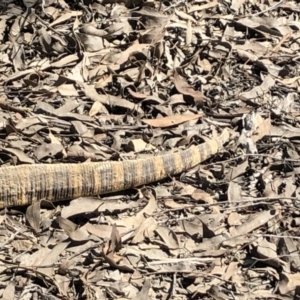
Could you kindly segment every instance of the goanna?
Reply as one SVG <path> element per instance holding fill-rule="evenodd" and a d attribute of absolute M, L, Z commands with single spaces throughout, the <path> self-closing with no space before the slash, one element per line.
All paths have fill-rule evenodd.
<path fill-rule="evenodd" d="M 204 161 L 211 156 L 217 153 L 230 138 L 230 133 L 226 128 L 218 138 L 196 146 L 194 145 L 186 150 L 158 156 L 142 159 L 122 161 L 97 162 L 77 164 L 40 164 L 0 167 L 0 208 L 25 205 L 28 205 L 44 199 L 50 201 L 68 200 L 80 197 L 98 195 L 124 190 L 131 188 L 158 181 L 167 177 L 178 174 L 191 168 Z"/>

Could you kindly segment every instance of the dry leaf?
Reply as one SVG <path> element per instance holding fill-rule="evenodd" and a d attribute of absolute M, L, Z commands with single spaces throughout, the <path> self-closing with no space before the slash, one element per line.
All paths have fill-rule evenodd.
<path fill-rule="evenodd" d="M 142 121 L 147 124 L 153 127 L 162 127 L 160 128 L 168 127 L 184 123 L 185 122 L 192 120 L 194 120 L 203 116 L 203 114 L 198 114 L 194 115 L 186 115 L 170 116 L 161 118 L 153 119 L 143 119 Z"/>

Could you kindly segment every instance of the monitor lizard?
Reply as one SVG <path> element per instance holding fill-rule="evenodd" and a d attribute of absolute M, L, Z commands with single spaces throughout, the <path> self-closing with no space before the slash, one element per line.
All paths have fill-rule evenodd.
<path fill-rule="evenodd" d="M 193 145 L 186 150 L 155 156 L 149 158 L 123 161 L 91 162 L 78 164 L 74 163 L 42 164 L 11 166 L 0 167 L 0 208 L 27 205 L 34 203 L 40 200 L 57 201 L 74 199 L 79 197 L 99 195 L 124 190 L 158 181 L 185 171 L 199 164 L 218 152 L 229 139 L 231 135 L 229 130 L 225 129 L 219 137 L 198 145 Z"/>

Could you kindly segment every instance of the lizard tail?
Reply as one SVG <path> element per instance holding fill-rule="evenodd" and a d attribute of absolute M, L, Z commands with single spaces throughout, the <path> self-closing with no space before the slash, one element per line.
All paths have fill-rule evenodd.
<path fill-rule="evenodd" d="M 98 195 L 127 189 L 154 182 L 185 171 L 195 166 L 215 154 L 222 148 L 223 144 L 229 140 L 230 136 L 229 131 L 224 130 L 218 139 L 214 139 L 197 146 L 192 146 L 186 150 L 159 156 L 154 156 L 150 158 L 115 162 L 84 163 L 82 164 L 43 164 L 12 166 L 4 167 L 0 168 L 0 208 L 6 207 L 26 205 L 42 200 L 56 201 L 72 199 L 80 197 Z"/>

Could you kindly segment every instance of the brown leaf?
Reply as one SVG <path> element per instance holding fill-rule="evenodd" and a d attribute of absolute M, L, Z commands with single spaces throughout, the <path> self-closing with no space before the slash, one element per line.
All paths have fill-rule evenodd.
<path fill-rule="evenodd" d="M 151 281 L 148 279 L 146 279 L 143 286 L 141 290 L 136 296 L 136 297 L 133 298 L 133 300 L 148 300 L 149 298 L 149 291 L 151 287 Z"/>
<path fill-rule="evenodd" d="M 28 207 L 26 211 L 26 219 L 35 232 L 40 232 L 40 218 L 41 220 L 40 211 L 40 202 L 36 202 Z"/>
<path fill-rule="evenodd" d="M 164 226 L 160 226 L 155 229 L 155 233 L 160 237 L 166 247 L 171 250 L 178 249 L 180 246 L 179 242 L 175 233 L 168 228 Z"/>
<path fill-rule="evenodd" d="M 34 160 L 29 157 L 22 151 L 18 149 L 9 148 L 5 148 L 4 151 L 10 153 L 14 155 L 19 159 L 17 160 L 21 163 L 32 164 L 34 163 Z"/>
<path fill-rule="evenodd" d="M 112 227 L 111 225 L 101 224 L 95 224 L 87 223 L 81 228 L 83 228 L 89 232 L 91 234 L 103 239 L 107 239 L 111 237 L 112 231 Z M 127 229 L 123 227 L 118 227 L 117 229 L 120 234 L 121 234 L 127 231 Z"/>
<path fill-rule="evenodd" d="M 79 241 L 80 242 L 89 240 L 90 235 L 89 234 L 84 228 L 79 228 L 74 231 L 68 232 L 67 232 L 71 240 L 75 241 Z"/>
<path fill-rule="evenodd" d="M 65 152 L 64 148 L 59 144 L 54 143 L 56 144 L 50 143 L 52 144 L 44 143 L 36 149 L 35 154 L 36 158 L 39 160 L 46 159 L 44 158 L 52 157 L 63 156 Z"/>
<path fill-rule="evenodd" d="M 3 300 L 9 300 L 14 298 L 15 292 L 15 283 L 11 281 L 10 280 L 6 286 L 3 292 L 2 297 Z"/>
<path fill-rule="evenodd" d="M 109 248 L 107 253 L 114 253 L 120 250 L 122 245 L 122 243 L 120 235 L 117 228 L 115 224 L 112 227 L 111 235 L 109 243 Z"/>
<path fill-rule="evenodd" d="M 300 275 L 299 273 L 293 274 L 288 274 L 287 272 L 283 272 L 282 274 L 281 272 L 281 278 L 279 284 L 279 290 L 280 294 L 285 296 L 288 297 L 292 297 L 296 294 L 299 295 L 298 289 L 298 285 L 300 280 Z"/>
<path fill-rule="evenodd" d="M 177 91 L 183 94 L 183 95 L 187 95 L 192 97 L 196 103 L 202 103 L 204 99 L 202 92 L 194 90 L 187 82 L 182 76 L 181 77 L 177 71 L 175 71 L 174 78 L 175 88 L 176 86 Z"/>
<path fill-rule="evenodd" d="M 134 216 L 126 218 L 117 221 L 116 224 L 120 226 L 124 226 L 129 229 L 130 228 L 136 228 L 142 224 L 147 217 L 147 216 L 151 216 L 157 207 L 157 205 L 156 198 L 153 192 L 149 192 L 147 196 L 149 202 L 148 203 L 145 207 Z"/>
<path fill-rule="evenodd" d="M 43 273 L 49 275 L 47 276 L 52 276 L 54 272 L 54 267 L 50 267 L 46 268 L 43 266 L 50 266 L 57 262 L 61 256 L 65 249 L 66 249 L 70 242 L 62 242 L 58 244 L 44 257 L 44 258 L 38 265 L 44 268 L 38 268 L 38 270 L 43 272 Z"/>
<path fill-rule="evenodd" d="M 265 119 L 259 119 L 261 120 L 257 122 L 257 128 L 254 133 L 252 137 L 252 140 L 255 142 L 259 141 L 261 139 L 265 136 L 270 134 L 271 130 L 271 119 L 269 118 Z"/>
<path fill-rule="evenodd" d="M 198 189 L 196 189 L 191 196 L 195 201 L 199 202 L 200 200 L 205 203 L 210 204 L 214 203 L 214 201 L 211 195 L 207 193 L 202 190 Z"/>
<path fill-rule="evenodd" d="M 152 234 L 157 227 L 157 223 L 154 218 L 150 217 L 146 219 L 145 219 L 142 224 L 138 227 L 134 233 L 134 236 L 131 242 L 134 244 L 137 244 L 144 240 Z"/>
<path fill-rule="evenodd" d="M 159 127 L 163 128 L 172 126 L 176 125 L 181 124 L 188 121 L 198 119 L 196 118 L 200 118 L 204 115 L 202 114 L 197 114 L 193 115 L 180 115 L 170 116 L 154 119 L 144 119 L 141 121 L 153 127 Z"/>
<path fill-rule="evenodd" d="M 74 231 L 78 228 L 78 226 L 69 220 L 65 218 L 58 216 L 56 219 L 56 220 L 58 223 L 61 229 L 64 229 L 67 233 L 68 234 L 69 234 Z"/>
<path fill-rule="evenodd" d="M 125 147 L 125 150 L 128 151 L 135 151 L 133 152 L 137 153 L 145 151 L 153 150 L 156 148 L 150 144 L 145 143 L 142 139 L 134 139 L 130 141 L 129 142 Z"/>
<path fill-rule="evenodd" d="M 73 84 L 63 84 L 58 87 L 58 89 L 59 93 L 63 96 L 74 96 L 78 97 L 78 93 Z"/>
<path fill-rule="evenodd" d="M 119 58 L 116 63 L 117 64 L 121 65 L 121 64 L 125 63 L 130 55 L 135 52 L 139 52 L 146 48 L 148 48 L 149 44 L 142 44 L 136 43 L 134 44 L 125 50 L 126 51 L 121 52 L 121 56 Z"/>

